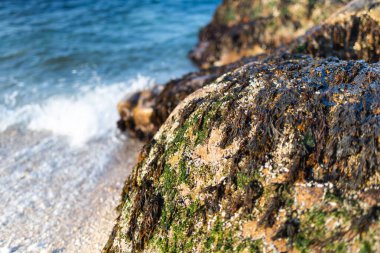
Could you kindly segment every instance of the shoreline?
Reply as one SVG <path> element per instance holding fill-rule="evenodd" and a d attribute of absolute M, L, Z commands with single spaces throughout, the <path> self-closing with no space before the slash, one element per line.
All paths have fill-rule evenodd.
<path fill-rule="evenodd" d="M 125 181 L 135 164 L 138 153 L 143 145 L 139 141 L 128 138 L 120 144 L 109 140 L 106 146 L 99 143 L 90 143 L 86 150 L 70 151 L 70 147 L 63 143 L 57 146 L 48 133 L 10 129 L 0 134 L 0 142 L 7 147 L 7 151 L 1 154 L 5 156 L 1 165 L 5 170 L 1 180 L 3 193 L 1 198 L 4 208 L 0 208 L 0 223 L 3 228 L 0 232 L 0 252 L 79 252 L 99 252 L 103 247 L 114 225 L 117 214 L 115 208 L 120 200 L 120 193 Z M 23 136 L 23 142 L 36 142 L 35 148 L 27 151 L 28 155 L 11 151 L 18 149 L 22 143 L 12 141 L 12 136 Z M 52 167 L 43 163 L 39 163 L 41 156 L 47 157 L 54 156 L 59 160 L 60 153 L 63 157 L 63 166 L 71 165 L 67 167 Z M 101 155 L 102 150 L 109 160 L 104 164 L 96 165 L 96 161 L 91 161 L 93 154 Z M 112 145 L 117 145 L 112 152 L 107 151 Z M 7 158 L 7 154 L 14 152 L 16 156 Z M 20 164 L 14 164 L 12 159 L 18 159 Z M 101 162 L 103 157 L 96 159 Z M 70 157 L 73 161 L 67 162 Z M 35 191 L 41 191 L 37 195 Z"/>
<path fill-rule="evenodd" d="M 84 253 L 100 252 L 103 248 L 105 243 L 108 239 L 110 233 L 111 233 L 117 217 L 117 213 L 116 208 L 120 201 L 121 193 L 125 180 L 130 174 L 136 163 L 138 153 L 139 153 L 143 144 L 137 140 L 129 139 L 115 152 L 115 161 L 108 165 L 105 177 L 102 178 L 102 182 L 98 185 L 91 195 L 90 199 L 94 200 L 90 203 L 93 210 L 86 218 L 85 226 L 79 231 L 81 240 L 76 242 L 65 249 L 68 252 L 73 252 L 77 250 Z M 83 232 L 88 235 L 82 238 Z M 81 246 L 76 245 L 78 242 Z"/>

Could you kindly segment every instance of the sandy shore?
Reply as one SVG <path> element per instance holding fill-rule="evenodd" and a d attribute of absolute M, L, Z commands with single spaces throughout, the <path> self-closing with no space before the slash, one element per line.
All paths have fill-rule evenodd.
<path fill-rule="evenodd" d="M 74 151 L 61 141 L 50 137 L 44 133 L 17 130 L 8 130 L 0 135 L 0 204 L 0 253 L 28 252 L 99 252 L 105 244 L 113 227 L 116 216 L 115 208 L 118 204 L 121 191 L 125 180 L 136 162 L 137 155 L 143 144 L 133 140 L 122 140 L 117 141 L 107 138 L 89 144 L 85 147 Z"/>
<path fill-rule="evenodd" d="M 142 143 L 133 140 L 129 140 L 118 151 L 116 155 L 117 160 L 111 164 L 107 174 L 90 197 L 89 206 L 85 209 L 89 211 L 84 217 L 84 221 L 82 226 L 77 233 L 77 237 L 73 239 L 67 248 L 67 252 L 72 252 L 76 251 L 88 253 L 99 252 L 105 244 L 112 230 L 117 214 L 115 208 L 119 203 L 121 191 L 125 180 L 135 164 L 138 153 L 142 147 Z"/>

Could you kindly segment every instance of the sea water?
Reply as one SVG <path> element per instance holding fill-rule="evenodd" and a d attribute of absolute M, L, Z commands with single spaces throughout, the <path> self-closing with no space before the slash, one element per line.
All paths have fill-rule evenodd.
<path fill-rule="evenodd" d="M 93 231 L 100 230 L 107 235 L 111 230 L 107 217 L 116 203 L 120 188 L 133 162 L 129 160 L 128 154 L 135 154 L 141 145 L 119 134 L 116 127 L 117 116 L 116 103 L 125 96 L 134 92 L 182 75 L 196 69 L 187 58 L 188 51 L 196 44 L 198 30 L 209 21 L 219 1 L 215 0 L 107 0 L 102 1 L 84 0 L 29 0 L 1 0 L 0 6 L 0 252 L 89 252 L 100 249 L 104 242 L 104 236 L 96 237 Z"/>

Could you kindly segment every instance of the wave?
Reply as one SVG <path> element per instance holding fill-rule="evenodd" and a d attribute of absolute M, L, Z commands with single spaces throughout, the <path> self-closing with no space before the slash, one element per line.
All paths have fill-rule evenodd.
<path fill-rule="evenodd" d="M 126 83 L 117 83 L 110 85 L 100 85 L 95 87 L 87 86 L 82 86 L 77 94 L 53 96 L 42 102 L 26 105 L 13 109 L 9 109 L 4 106 L 0 106 L 0 132 L 13 125 L 20 124 L 30 130 L 37 131 L 48 131 L 55 135 L 67 137 L 69 143 L 73 146 L 81 146 L 85 144 L 89 141 L 106 135 L 113 132 L 115 128 L 115 123 L 118 117 L 116 107 L 117 102 L 127 94 L 131 94 L 139 90 L 153 86 L 154 80 L 148 77 L 139 75 L 135 78 Z"/>

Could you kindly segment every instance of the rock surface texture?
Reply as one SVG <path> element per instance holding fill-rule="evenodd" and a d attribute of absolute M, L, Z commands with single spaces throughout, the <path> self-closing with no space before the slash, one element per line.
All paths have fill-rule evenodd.
<path fill-rule="evenodd" d="M 118 105 L 118 109 L 120 117 L 118 124 L 119 129 L 123 131 L 127 131 L 129 135 L 136 137 L 143 140 L 150 140 L 177 105 L 182 101 L 190 94 L 213 81 L 222 74 L 237 68 L 253 60 L 263 58 L 266 56 L 258 56 L 256 57 L 246 58 L 231 64 L 219 67 L 215 67 L 188 74 L 178 79 L 172 80 L 164 85 L 163 89 L 148 90 L 144 90 L 133 95 L 122 101 Z"/>
<path fill-rule="evenodd" d="M 336 56 L 342 59 L 363 59 L 369 62 L 377 62 L 380 58 L 380 1 L 357 1 L 352 2 L 333 15 L 324 23 L 311 29 L 304 35 L 299 37 L 290 45 L 286 46 L 288 52 L 309 54 L 320 57 Z"/>
<path fill-rule="evenodd" d="M 291 1 L 281 0 L 241 0 L 237 1 L 233 0 L 224 0 L 217 10 L 211 23 L 201 30 L 197 47 L 190 53 L 190 57 L 196 64 L 202 68 L 206 68 L 212 66 L 219 66 L 233 62 L 244 56 L 251 56 L 262 53 L 268 53 L 273 51 L 273 49 L 288 43 L 297 37 L 303 35 L 305 31 L 320 23 L 326 19 L 332 14 L 349 2 L 348 0 L 320 0 L 316 1 L 312 0 Z"/>
<path fill-rule="evenodd" d="M 194 92 L 176 107 L 151 141 L 146 145 L 136 166 L 125 184 L 119 209 L 120 215 L 104 252 L 220 252 L 374 252 L 380 248 L 380 190 L 379 186 L 380 180 L 380 63 L 370 64 L 360 61 L 341 61 L 336 58 L 314 59 L 306 56 L 285 54 L 251 62 L 219 77 L 209 85 Z"/>
<path fill-rule="evenodd" d="M 282 52 L 295 53 L 302 53 L 320 57 L 336 56 L 342 59 L 363 59 L 369 62 L 377 62 L 380 58 L 380 1 L 359 1 L 352 2 L 344 7 L 322 24 L 309 29 L 306 33 L 293 41 L 274 50 L 271 55 L 277 55 Z M 186 75 L 179 79 L 174 80 L 165 85 L 163 91 L 156 94 L 149 91 L 144 91 L 137 94 L 128 100 L 121 102 L 119 108 L 119 112 L 121 116 L 120 124 L 122 130 L 127 130 L 133 136 L 137 136 L 142 139 L 150 139 L 163 123 L 176 106 L 187 96 L 196 90 L 208 84 L 222 74 L 237 68 L 251 61 L 265 58 L 264 54 L 253 57 L 247 57 L 233 63 L 219 67 L 210 68 Z M 225 7 L 223 4 L 220 8 Z"/>

